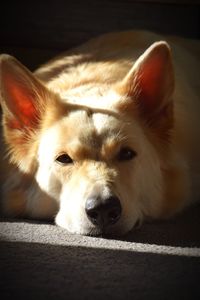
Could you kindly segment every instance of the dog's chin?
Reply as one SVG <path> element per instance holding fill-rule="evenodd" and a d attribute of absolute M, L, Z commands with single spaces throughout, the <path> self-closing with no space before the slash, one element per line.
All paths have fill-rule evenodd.
<path fill-rule="evenodd" d="M 68 233 L 87 236 L 102 237 L 108 238 L 117 237 L 123 236 L 132 230 L 137 224 L 137 220 L 130 219 L 125 221 L 130 221 L 128 222 L 123 221 L 125 220 L 121 220 L 117 223 L 116 224 L 105 227 L 96 226 L 86 220 L 83 221 L 85 222 L 69 222 L 66 217 L 62 213 L 58 213 L 55 219 L 55 223 L 59 226 L 67 230 Z"/>
<path fill-rule="evenodd" d="M 115 225 L 117 226 L 112 226 L 104 228 L 101 228 L 97 226 L 83 229 L 78 232 L 78 234 L 84 235 L 87 236 L 99 237 L 111 239 L 114 238 L 119 238 L 124 236 L 134 229 L 134 225 L 129 227 L 122 227 Z"/>
<path fill-rule="evenodd" d="M 59 214 L 58 214 L 55 220 L 56 224 L 61 227 L 65 229 L 71 234 L 76 234 L 80 235 L 97 237 L 110 238 L 123 236 L 132 230 L 134 226 L 134 224 L 117 224 L 106 227 L 94 226 L 95 225 L 89 223 L 80 225 L 76 224 L 70 224 Z"/>
<path fill-rule="evenodd" d="M 106 238 L 110 239 L 108 238 L 113 238 L 117 237 L 116 238 L 124 235 L 128 233 L 129 231 L 118 230 L 104 229 L 96 227 L 95 228 L 91 228 L 89 231 L 85 231 L 85 233 L 83 233 L 83 235 L 88 236 L 99 237 Z"/>
<path fill-rule="evenodd" d="M 119 238 L 126 235 L 127 234 L 136 228 L 140 227 L 142 223 L 142 221 L 140 220 L 136 220 L 130 219 L 128 220 L 121 220 L 117 223 L 104 228 L 97 226 L 92 225 L 86 228 L 84 229 L 86 230 L 80 230 L 83 232 L 78 234 L 80 234 L 88 236 L 100 237 L 107 238 Z"/>
<path fill-rule="evenodd" d="M 119 228 L 118 229 L 112 228 L 101 228 L 97 226 L 96 227 L 78 228 L 80 229 L 69 227 L 58 225 L 64 228 L 71 234 L 75 234 L 80 235 L 93 237 L 112 238 L 119 237 L 123 236 L 129 232 L 132 228 L 128 230 L 124 230 Z"/>

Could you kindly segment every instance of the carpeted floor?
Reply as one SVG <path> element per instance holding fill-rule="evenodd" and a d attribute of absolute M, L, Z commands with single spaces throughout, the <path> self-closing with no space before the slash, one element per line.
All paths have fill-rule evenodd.
<path fill-rule="evenodd" d="M 191 208 L 176 218 L 163 222 L 158 222 L 145 224 L 140 228 L 120 239 L 108 239 L 70 235 L 64 230 L 50 223 L 42 223 L 25 220 L 18 220 L 0 219 L 0 299 L 111 299 L 200 299 L 200 205 Z"/>

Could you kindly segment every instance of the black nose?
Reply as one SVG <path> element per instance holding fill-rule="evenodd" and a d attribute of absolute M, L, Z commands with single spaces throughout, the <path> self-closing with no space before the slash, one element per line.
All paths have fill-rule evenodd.
<path fill-rule="evenodd" d="M 95 225 L 97 225 L 101 227 L 105 227 L 109 225 L 115 224 L 119 219 L 121 215 L 122 210 L 120 202 L 118 198 L 114 196 L 105 199 L 97 198 L 91 198 L 87 199 L 85 207 L 85 209 L 88 219 Z"/>

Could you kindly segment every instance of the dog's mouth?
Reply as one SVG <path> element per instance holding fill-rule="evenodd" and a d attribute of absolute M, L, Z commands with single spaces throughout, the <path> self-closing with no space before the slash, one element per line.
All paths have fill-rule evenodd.
<path fill-rule="evenodd" d="M 90 228 L 90 230 L 83 235 L 90 236 L 104 238 L 110 239 L 108 238 L 118 237 L 123 235 L 127 233 L 129 230 L 128 231 L 124 231 L 118 226 L 110 225 L 112 226 L 97 226 Z"/>
<path fill-rule="evenodd" d="M 119 234 L 107 232 L 101 229 L 97 230 L 98 229 L 92 230 L 84 235 L 92 237 L 104 238 L 108 239 L 119 236 Z"/>
<path fill-rule="evenodd" d="M 95 226 L 89 229 L 84 235 L 87 236 L 97 237 L 104 238 L 108 239 L 119 238 L 126 235 L 134 230 L 141 228 L 142 222 L 139 218 L 131 227 L 132 228 L 124 228 L 122 224 L 116 224 L 108 226 Z"/>

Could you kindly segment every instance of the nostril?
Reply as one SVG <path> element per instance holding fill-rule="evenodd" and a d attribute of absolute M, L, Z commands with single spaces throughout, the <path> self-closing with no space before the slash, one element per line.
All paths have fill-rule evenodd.
<path fill-rule="evenodd" d="M 88 213 L 91 218 L 93 219 L 97 219 L 98 217 L 98 213 L 95 211 L 89 211 Z"/>
<path fill-rule="evenodd" d="M 121 210 L 120 208 L 116 208 L 114 209 L 108 213 L 108 218 L 111 224 L 113 224 L 117 222 L 121 215 Z"/>
<path fill-rule="evenodd" d="M 99 215 L 99 213 L 95 210 L 91 209 L 87 209 L 86 212 L 89 218 L 89 219 L 93 221 L 93 223 L 96 223 L 98 219 Z"/>
<path fill-rule="evenodd" d="M 100 213 L 99 215 L 99 203 L 98 199 L 92 198 L 90 200 L 89 198 L 86 202 L 85 210 L 88 218 L 93 224 L 97 225 Z"/>

